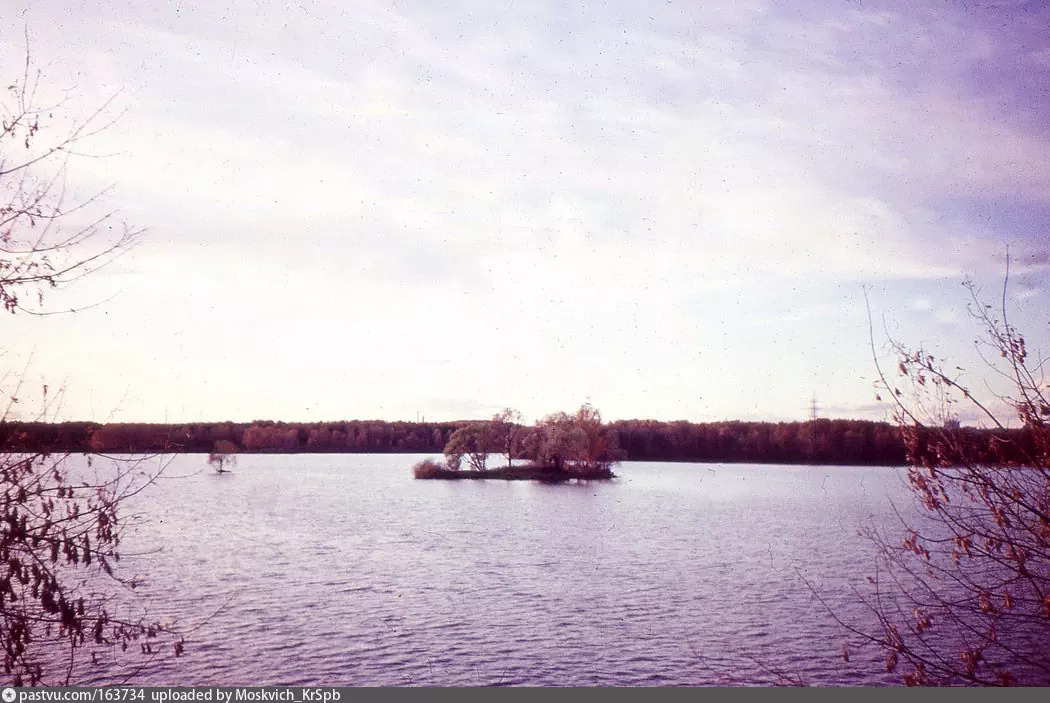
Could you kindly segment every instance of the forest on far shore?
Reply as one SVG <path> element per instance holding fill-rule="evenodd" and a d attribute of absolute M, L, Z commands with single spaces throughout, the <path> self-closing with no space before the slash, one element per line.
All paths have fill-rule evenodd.
<path fill-rule="evenodd" d="M 441 453 L 453 432 L 468 422 L 398 422 L 352 421 L 306 423 L 262 421 L 248 423 L 214 422 L 171 424 L 66 422 L 62 423 L 0 422 L 0 451 L 20 453 L 52 452 L 93 453 L 211 453 L 219 441 L 231 442 L 239 453 Z M 903 465 L 907 460 L 900 428 L 885 422 L 819 419 L 805 422 L 771 423 L 734 421 L 706 423 L 629 420 L 607 423 L 604 429 L 625 453 L 625 460 L 870 465 Z M 993 431 L 963 428 L 950 430 L 972 448 L 1011 446 L 1022 446 L 1030 440 L 1022 430 Z"/>

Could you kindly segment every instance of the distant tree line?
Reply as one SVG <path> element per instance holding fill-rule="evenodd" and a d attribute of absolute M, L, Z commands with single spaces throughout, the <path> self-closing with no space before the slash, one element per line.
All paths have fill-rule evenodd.
<path fill-rule="evenodd" d="M 465 423 L 421 423 L 370 421 L 307 423 L 256 421 L 251 423 L 222 422 L 173 424 L 67 422 L 63 423 L 0 423 L 0 445 L 11 451 L 32 451 L 118 453 L 212 453 L 220 443 L 232 443 L 232 451 L 250 453 L 440 453 L 454 431 Z"/>
<path fill-rule="evenodd" d="M 221 441 L 241 453 L 442 453 L 457 429 L 480 424 L 476 422 L 411 422 L 355 421 L 304 423 L 258 421 L 250 423 L 227 422 L 170 424 L 68 422 L 64 423 L 0 422 L 0 447 L 9 452 L 177 453 L 212 453 Z M 625 420 L 602 425 L 603 432 L 609 434 L 609 446 L 619 446 L 627 460 L 872 465 L 904 465 L 908 454 L 899 426 L 879 422 L 819 419 L 814 421 L 783 423 L 741 422 L 692 423 L 683 421 Z M 1027 430 L 983 430 L 963 428 L 954 431 L 976 455 L 1015 457 L 1020 464 L 1033 441 Z"/>
<path fill-rule="evenodd" d="M 818 419 L 808 422 L 774 423 L 732 421 L 715 423 L 663 422 L 644 420 L 619 421 L 611 424 L 608 429 L 616 434 L 619 446 L 631 460 L 672 460 L 720 462 L 840 464 L 863 465 L 899 465 L 905 461 L 905 449 L 899 428 L 895 425 L 867 421 Z"/>

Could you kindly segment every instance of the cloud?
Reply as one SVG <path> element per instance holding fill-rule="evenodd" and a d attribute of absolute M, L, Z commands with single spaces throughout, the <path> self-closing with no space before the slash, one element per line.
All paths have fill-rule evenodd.
<path fill-rule="evenodd" d="M 908 309 L 920 312 L 930 311 L 933 306 L 929 299 L 925 298 L 916 298 L 908 303 Z"/>
<path fill-rule="evenodd" d="M 1026 287 L 1022 286 L 1016 291 L 1015 295 L 1022 300 L 1026 300 L 1042 296 L 1045 292 L 1043 288 L 1037 287 Z"/>
<path fill-rule="evenodd" d="M 893 422 L 893 415 L 894 407 L 892 403 L 886 402 L 875 402 L 871 403 L 864 403 L 844 405 L 832 405 L 822 406 L 818 408 L 820 415 L 824 417 L 854 419 L 865 419 L 877 421 Z"/>
<path fill-rule="evenodd" d="M 339 36 L 319 31 L 309 51 L 287 45 L 292 30 L 276 30 L 277 16 L 262 16 L 262 39 L 202 32 L 164 27 L 125 20 L 115 26 L 122 40 L 150 43 L 149 77 L 178 81 L 182 75 L 200 76 L 180 100 L 157 92 L 168 80 L 147 84 L 141 106 L 145 121 L 126 142 L 137 187 L 153 187 L 152 195 L 210 211 L 224 220 L 249 216 L 260 223 L 258 237 L 304 221 L 316 238 L 344 223 L 381 216 L 385 241 L 397 240 L 399 224 L 488 257 L 497 249 L 536 247 L 537 239 L 557 245 L 574 226 L 595 238 L 624 237 L 651 247 L 704 250 L 704 256 L 675 272 L 715 281 L 729 271 L 870 278 L 951 275 L 986 261 L 990 246 L 928 202 L 944 192 L 1043 197 L 1048 183 L 1044 139 L 1002 122 L 935 80 L 955 73 L 949 62 L 927 63 L 935 48 L 926 32 L 947 46 L 971 47 L 976 31 L 955 21 L 933 28 L 929 16 L 846 10 L 820 21 L 753 6 L 727 19 L 689 8 L 685 24 L 703 28 L 698 35 L 680 30 L 682 7 L 646 15 L 625 7 L 606 15 L 560 16 L 544 5 L 519 14 L 520 21 L 474 6 L 469 24 L 459 12 L 435 13 L 410 4 L 392 11 L 373 7 L 346 20 L 362 31 L 337 63 Z M 912 74 L 910 88 L 889 70 L 886 37 L 894 37 L 895 60 L 932 73 L 928 80 Z M 965 49 L 965 61 L 977 61 L 991 48 Z M 298 31 L 322 24 L 308 11 Z M 160 174 L 185 174 L 176 190 Z"/>
<path fill-rule="evenodd" d="M 45 3 L 31 8 L 41 51 L 63 84 L 129 88 L 130 115 L 102 139 L 119 156 L 82 164 L 77 176 L 86 186 L 118 181 L 126 213 L 151 227 L 150 249 L 129 259 L 127 322 L 182 345 L 185 362 L 159 351 L 180 378 L 199 368 L 245 381 L 291 374 L 298 340 L 315 339 L 302 387 L 335 387 L 371 410 L 415 407 L 417 397 L 464 399 L 463 411 L 516 400 L 532 413 L 604 395 L 620 415 L 668 412 L 765 412 L 765 390 L 740 364 L 778 381 L 768 397 L 792 414 L 817 362 L 856 376 L 848 335 L 867 336 L 854 287 L 865 282 L 888 290 L 886 302 L 949 326 L 957 316 L 932 287 L 945 280 L 997 272 L 1007 243 L 1030 277 L 1026 290 L 1041 289 L 1047 240 L 1032 232 L 1048 222 L 1048 128 L 1032 118 L 1046 41 L 1019 9 L 1003 8 L 1005 30 L 982 15 L 932 4 L 844 3 L 830 8 L 748 1 L 728 8 L 663 1 L 565 7 L 552 3 L 357 3 L 314 2 L 185 8 L 130 4 L 117 15 Z M 284 380 L 273 406 L 319 407 Z M 1033 78 L 1015 77 L 1018 60 L 1031 67 Z M 458 407 L 433 399 L 435 414 Z"/>
<path fill-rule="evenodd" d="M 484 403 L 477 400 L 457 397 L 422 398 L 422 405 L 441 419 L 449 418 L 476 419 L 488 418 L 500 411 L 502 407 L 497 403 Z"/>

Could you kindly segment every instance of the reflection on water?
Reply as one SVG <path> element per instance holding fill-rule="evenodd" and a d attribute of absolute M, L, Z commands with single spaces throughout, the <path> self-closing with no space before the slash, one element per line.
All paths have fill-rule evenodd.
<path fill-rule="evenodd" d="M 857 531 L 864 520 L 886 518 L 889 495 L 907 505 L 907 491 L 895 469 L 626 463 L 614 483 L 560 485 L 491 481 L 413 481 L 409 471 L 420 456 L 241 456 L 234 474 L 221 476 L 205 469 L 205 456 L 185 455 L 174 458 L 163 481 L 137 498 L 134 507 L 149 517 L 127 536 L 124 551 L 144 553 L 122 565 L 141 575 L 155 614 L 176 616 L 191 631 L 183 658 L 164 657 L 132 680 L 140 684 L 559 685 L 725 684 L 772 681 L 784 673 L 816 684 L 896 681 L 882 672 L 876 654 L 842 662 L 843 635 L 799 577 L 801 573 L 847 616 L 867 618 L 852 602 L 850 588 L 869 573 L 874 549 Z"/>

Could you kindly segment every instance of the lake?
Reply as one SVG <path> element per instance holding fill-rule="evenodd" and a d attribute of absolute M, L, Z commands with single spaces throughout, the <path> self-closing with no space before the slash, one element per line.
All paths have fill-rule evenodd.
<path fill-rule="evenodd" d="M 847 635 L 813 596 L 801 573 L 845 619 L 871 622 L 850 591 L 873 572 L 874 546 L 857 532 L 866 521 L 888 521 L 891 498 L 907 510 L 913 505 L 901 471 L 891 468 L 623 463 L 614 482 L 564 485 L 494 481 L 416 481 L 409 470 L 421 455 L 241 455 L 233 474 L 219 475 L 207 468 L 202 454 L 171 457 L 162 479 L 132 500 L 125 512 L 142 514 L 124 538 L 122 573 L 141 577 L 141 592 L 157 616 L 174 616 L 188 633 L 183 657 L 161 657 L 131 679 L 137 684 L 440 685 L 684 685 L 772 683 L 788 675 L 812 684 L 895 684 L 874 649 L 841 658 Z M 104 662 L 101 682 L 117 680 L 117 668 Z"/>

